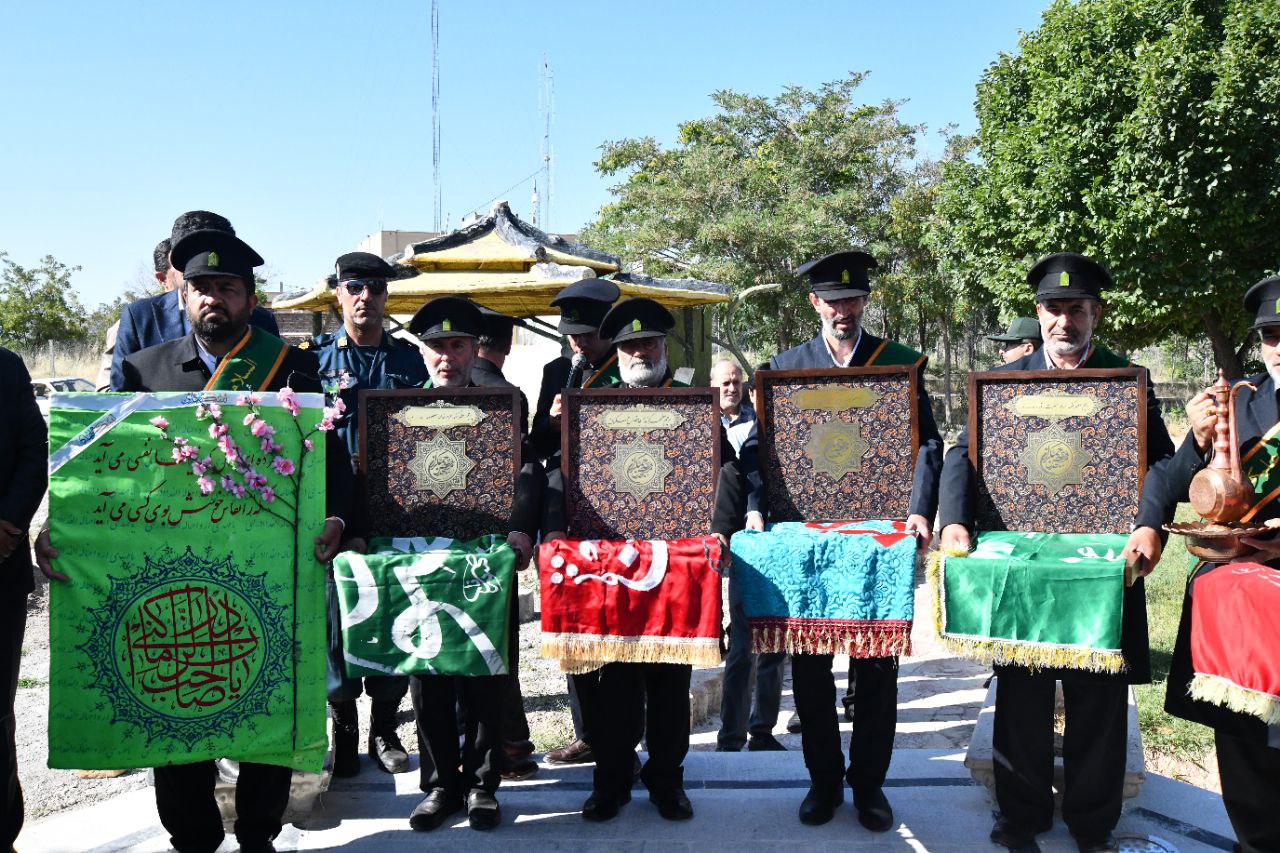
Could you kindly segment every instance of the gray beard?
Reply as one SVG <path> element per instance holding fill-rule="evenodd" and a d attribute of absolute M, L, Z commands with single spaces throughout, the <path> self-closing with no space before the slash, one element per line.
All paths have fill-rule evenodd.
<path fill-rule="evenodd" d="M 845 331 L 840 330 L 835 327 L 834 321 L 823 318 L 822 323 L 824 335 L 830 339 L 843 341 L 856 339 L 861 330 L 860 319 L 853 321 L 853 325 L 849 329 Z"/>
<path fill-rule="evenodd" d="M 665 353 L 659 361 L 652 365 L 634 364 L 629 367 L 623 367 L 620 363 L 619 368 L 620 377 L 625 384 L 640 387 L 654 386 L 660 383 L 667 371 L 668 362 Z"/>
<path fill-rule="evenodd" d="M 1045 349 L 1054 359 L 1058 359 L 1064 356 L 1071 356 L 1087 352 L 1091 341 L 1091 335 L 1083 337 L 1080 343 L 1073 345 L 1069 345 L 1046 340 L 1043 345 Z"/>
<path fill-rule="evenodd" d="M 1267 372 L 1275 384 L 1280 388 L 1280 366 L 1274 367 L 1267 365 Z"/>
<path fill-rule="evenodd" d="M 432 385 L 436 388 L 465 387 L 470 383 L 470 375 L 463 376 L 455 374 L 449 381 L 445 381 L 439 378 L 436 371 L 428 367 L 429 374 L 432 381 Z"/>

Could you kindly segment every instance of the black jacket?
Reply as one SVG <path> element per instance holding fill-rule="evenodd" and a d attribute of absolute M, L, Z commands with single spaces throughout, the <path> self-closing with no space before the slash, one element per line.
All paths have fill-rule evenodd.
<path fill-rule="evenodd" d="M 47 488 L 47 428 L 36 403 L 29 374 L 20 357 L 7 349 L 0 347 L 0 449 L 0 518 L 21 529 L 23 539 L 7 559 L 0 562 L 0 602 L 26 596 L 33 588 L 31 550 L 25 540 L 29 526 Z"/>
<path fill-rule="evenodd" d="M 137 392 L 178 392 L 203 390 L 212 375 L 199 356 L 193 333 L 184 337 L 145 349 L 126 357 L 122 364 L 123 390 Z M 329 515 L 341 517 L 346 524 L 345 537 L 363 537 L 366 528 L 349 452 L 335 430 L 326 433 L 326 510 Z M 316 354 L 290 347 L 283 362 L 265 391 L 276 391 L 287 386 L 296 392 L 322 392 L 318 376 L 319 364 Z"/>

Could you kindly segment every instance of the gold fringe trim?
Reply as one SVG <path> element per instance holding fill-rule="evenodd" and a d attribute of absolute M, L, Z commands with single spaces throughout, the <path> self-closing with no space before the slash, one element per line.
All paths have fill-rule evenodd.
<path fill-rule="evenodd" d="M 1188 691 L 1192 698 L 1223 707 L 1258 718 L 1270 726 L 1280 725 L 1280 697 L 1256 690 L 1244 687 L 1220 676 L 1203 673 L 1195 673 Z"/>
<path fill-rule="evenodd" d="M 800 625 L 787 627 L 751 626 L 751 644 L 753 653 L 769 653 L 784 652 L 788 654 L 839 654 L 857 658 L 907 656 L 911 654 L 910 628 L 851 630 L 847 628 L 819 629 Z"/>
<path fill-rule="evenodd" d="M 945 633 L 944 569 L 946 556 L 963 556 L 965 552 L 945 554 L 940 550 L 929 554 L 927 565 L 927 575 L 932 591 L 934 625 L 936 634 L 943 646 L 956 655 L 990 665 L 1012 665 L 1025 667 L 1032 670 L 1065 668 L 1112 674 L 1124 672 L 1127 668 L 1122 652 L 1116 651 L 1048 645 L 1009 640 L 952 636 Z"/>
<path fill-rule="evenodd" d="M 714 667 L 722 663 L 718 638 L 699 638 L 693 639 L 652 637 L 636 638 L 611 638 L 604 640 L 584 635 L 568 637 L 543 637 L 539 650 L 543 657 L 561 660 L 561 669 L 567 672 L 588 672 L 610 662 L 688 664 L 701 667 Z"/>

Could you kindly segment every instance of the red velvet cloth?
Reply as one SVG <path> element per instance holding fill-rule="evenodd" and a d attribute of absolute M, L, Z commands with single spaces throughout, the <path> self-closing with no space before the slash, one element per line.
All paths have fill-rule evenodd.
<path fill-rule="evenodd" d="M 1192 595 L 1191 652 L 1193 670 L 1198 675 L 1208 675 L 1253 692 L 1280 700 L 1280 571 L 1255 563 L 1227 564 L 1194 580 Z"/>

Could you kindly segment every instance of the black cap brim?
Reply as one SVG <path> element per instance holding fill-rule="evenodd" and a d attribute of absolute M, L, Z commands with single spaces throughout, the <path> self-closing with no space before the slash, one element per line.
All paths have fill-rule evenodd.
<path fill-rule="evenodd" d="M 568 334 L 572 335 L 581 334 L 587 334 L 598 331 L 599 327 L 581 322 L 568 320 L 562 317 L 557 326 L 557 330 L 563 334 Z"/>
<path fill-rule="evenodd" d="M 621 332 L 611 340 L 616 344 L 630 340 L 663 337 L 668 335 L 664 332 L 649 330 L 644 330 L 640 331 L 631 331 Z"/>
<path fill-rule="evenodd" d="M 868 296 L 870 292 L 869 289 L 853 287 L 835 289 L 811 288 L 812 292 L 820 298 L 828 302 L 833 301 Z"/>

